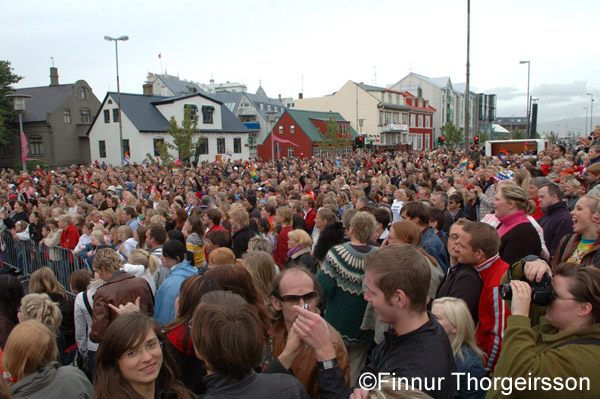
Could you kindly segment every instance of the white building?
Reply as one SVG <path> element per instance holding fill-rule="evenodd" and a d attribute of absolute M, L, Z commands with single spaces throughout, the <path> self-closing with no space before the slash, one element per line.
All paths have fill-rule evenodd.
<path fill-rule="evenodd" d="M 177 76 L 166 74 L 156 74 L 149 72 L 144 87 L 144 94 L 151 95 L 167 96 L 168 97 L 199 93 L 222 93 L 247 92 L 247 87 L 243 84 L 236 82 L 215 83 L 214 79 L 210 79 L 209 84 L 204 84 L 185 79 L 181 79 Z"/>
<path fill-rule="evenodd" d="M 123 154 L 130 153 L 130 162 L 142 162 L 149 154 L 154 157 L 158 157 L 157 143 L 174 141 L 166 130 L 172 116 L 181 127 L 186 107 L 192 107 L 192 112 L 198 119 L 198 133 L 193 140 L 202 139 L 196 149 L 196 154 L 191 160 L 214 162 L 218 155 L 225 155 L 233 160 L 249 158 L 248 135 L 249 131 L 224 104 L 200 93 L 177 97 L 164 97 L 136 94 L 121 94 L 122 121 L 123 131 Z M 91 160 L 116 165 L 121 164 L 121 152 L 119 148 L 119 133 L 117 93 L 109 92 L 104 99 L 100 109 L 88 132 L 90 147 Z M 174 150 L 171 155 L 178 157 Z"/>

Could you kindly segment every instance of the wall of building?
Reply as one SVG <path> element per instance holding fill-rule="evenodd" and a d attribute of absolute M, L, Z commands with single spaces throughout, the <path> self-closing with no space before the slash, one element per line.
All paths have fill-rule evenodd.
<path fill-rule="evenodd" d="M 290 115 L 286 111 L 275 125 L 273 129 L 277 138 L 278 138 L 290 141 L 298 145 L 297 147 L 287 143 L 274 142 L 274 158 L 277 159 L 277 144 L 281 147 L 280 154 L 279 152 L 280 158 L 287 157 L 288 153 L 288 148 L 294 148 L 294 157 L 310 157 L 312 154 L 312 142 L 304 133 Z M 271 135 L 269 134 L 263 144 L 258 147 L 258 156 L 265 161 L 271 160 Z M 295 126 L 295 133 L 291 135 L 290 131 L 291 125 Z M 282 126 L 283 130 L 282 134 L 279 133 L 279 127 Z"/>

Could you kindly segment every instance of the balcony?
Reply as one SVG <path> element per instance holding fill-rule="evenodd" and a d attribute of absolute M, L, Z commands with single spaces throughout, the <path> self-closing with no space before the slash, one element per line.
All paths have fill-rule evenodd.
<path fill-rule="evenodd" d="M 238 116 L 255 116 L 257 115 L 257 111 L 256 108 L 252 107 L 240 107 L 238 110 Z"/>
<path fill-rule="evenodd" d="M 378 132 L 379 134 L 389 132 L 408 132 L 409 129 L 407 124 L 387 124 L 382 126 L 378 126 Z"/>

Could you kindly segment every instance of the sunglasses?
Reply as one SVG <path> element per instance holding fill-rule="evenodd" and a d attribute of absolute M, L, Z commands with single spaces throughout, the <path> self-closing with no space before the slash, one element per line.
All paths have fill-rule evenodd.
<path fill-rule="evenodd" d="M 300 295 L 284 295 L 280 296 L 280 300 L 281 300 L 287 304 L 292 305 L 297 305 L 299 304 L 301 299 L 302 299 L 304 303 L 311 303 L 316 299 L 316 295 L 317 295 L 315 291 L 310 291 L 310 292 Z"/>

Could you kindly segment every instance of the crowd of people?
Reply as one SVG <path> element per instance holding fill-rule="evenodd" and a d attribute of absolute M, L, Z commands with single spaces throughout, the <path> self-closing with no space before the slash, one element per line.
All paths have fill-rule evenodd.
<path fill-rule="evenodd" d="M 174 169 L 159 165 L 115 167 L 99 163 L 26 173 L 7 169 L 0 172 L 0 222 L 4 250 L 16 247 L 15 257 L 4 252 L 0 280 L 0 355 L 4 381 L 0 395 L 17 398 L 211 398 L 232 397 L 331 398 L 395 398 L 600 397 L 600 382 L 595 376 L 600 368 L 600 142 L 590 141 L 577 147 L 554 144 L 540 154 L 485 157 L 476 146 L 470 154 L 448 149 L 425 152 L 404 151 L 356 154 L 327 158 L 193 164 Z M 66 285 L 57 276 L 63 264 L 71 265 Z M 520 378 L 531 382 L 521 390 L 514 382 Z M 570 380 L 581 384 L 571 390 Z"/>

